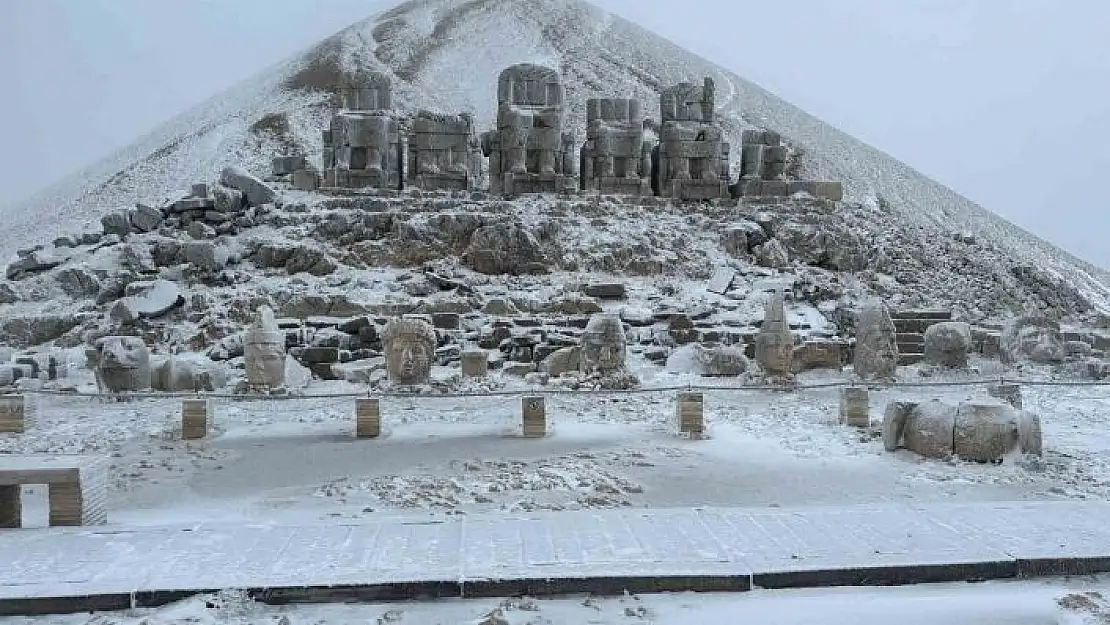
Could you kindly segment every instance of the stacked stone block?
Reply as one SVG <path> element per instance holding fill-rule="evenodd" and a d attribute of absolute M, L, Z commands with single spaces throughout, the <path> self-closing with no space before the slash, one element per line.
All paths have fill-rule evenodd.
<path fill-rule="evenodd" d="M 895 327 L 899 357 L 899 365 L 905 366 L 919 363 L 924 360 L 924 336 L 928 328 L 938 323 L 952 321 L 952 311 L 934 310 L 906 310 L 890 314 Z"/>
<path fill-rule="evenodd" d="M 644 141 L 644 122 L 639 101 L 634 99 L 610 98 L 596 98 L 587 100 L 587 139 L 581 150 L 580 189 L 608 194 L 645 196 L 651 194 L 650 182 L 651 168 L 651 145 Z"/>
<path fill-rule="evenodd" d="M 408 141 L 407 181 L 411 185 L 424 190 L 467 190 L 473 185 L 469 171 L 472 147 L 472 118 L 467 114 L 453 116 L 439 115 L 426 111 L 419 111 L 413 119 Z"/>
<path fill-rule="evenodd" d="M 563 85 L 557 70 L 533 64 L 518 64 L 505 69 L 499 76 L 496 129 L 482 134 L 482 152 L 489 158 L 490 186 L 491 193 L 505 195 L 573 192 L 576 187 L 576 158 L 573 154 L 573 137 L 563 131 L 565 110 Z"/>
<path fill-rule="evenodd" d="M 680 392 L 677 398 L 675 419 L 677 431 L 682 435 L 699 436 L 705 433 L 704 412 L 704 398 L 701 392 Z"/>
<path fill-rule="evenodd" d="M 546 420 L 545 399 L 541 396 L 526 396 L 522 398 L 522 433 L 525 438 L 537 438 L 545 436 L 546 432 Z"/>
<path fill-rule="evenodd" d="M 356 438 L 376 438 L 380 436 L 381 432 L 380 405 L 377 398 L 358 398 L 356 401 Z"/>
<path fill-rule="evenodd" d="M 681 83 L 663 91 L 660 98 L 661 120 L 659 145 L 653 150 L 653 188 L 656 195 L 682 200 L 715 199 L 729 197 L 729 144 L 724 141 L 722 128 L 715 121 L 715 88 L 712 79 L 706 78 L 700 87 L 690 83 Z"/>
<path fill-rule="evenodd" d="M 733 188 L 733 195 L 737 197 L 789 197 L 801 191 L 817 198 L 838 201 L 843 199 L 843 183 L 837 182 L 794 180 L 787 180 L 786 173 L 788 150 L 781 142 L 781 137 L 777 132 L 762 130 L 745 130 L 742 135 L 741 175 L 739 180 Z"/>

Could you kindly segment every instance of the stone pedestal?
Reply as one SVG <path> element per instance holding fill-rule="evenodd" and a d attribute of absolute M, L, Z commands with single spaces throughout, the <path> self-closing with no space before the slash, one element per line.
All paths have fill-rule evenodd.
<path fill-rule="evenodd" d="M 678 433 L 684 435 L 699 435 L 704 434 L 704 398 L 701 392 L 682 392 L 678 394 L 676 406 L 676 421 Z"/>
<path fill-rule="evenodd" d="M 381 432 L 380 407 L 378 398 L 358 398 L 356 401 L 356 438 L 376 438 L 380 436 Z"/>
<path fill-rule="evenodd" d="M 1007 383 L 1000 383 L 990 385 L 987 390 L 989 395 L 1007 402 L 1015 409 L 1021 410 L 1023 407 L 1021 387 L 1017 384 Z"/>
<path fill-rule="evenodd" d="M 869 407 L 869 397 L 867 388 L 855 387 L 848 387 L 841 390 L 839 413 L 839 423 L 856 427 L 866 427 L 870 426 Z"/>
<path fill-rule="evenodd" d="M 185 399 L 182 403 L 182 439 L 187 440 L 203 439 L 206 435 L 211 414 L 211 403 L 205 399 Z"/>
<path fill-rule="evenodd" d="M 22 523 L 21 494 L 21 485 L 0 485 L 0 529 L 7 528 L 20 528 Z"/>
<path fill-rule="evenodd" d="M 462 376 L 465 378 L 485 378 L 488 372 L 488 353 L 483 350 L 475 350 L 471 351 L 464 351 L 461 355 L 461 364 Z"/>
<path fill-rule="evenodd" d="M 546 423 L 545 400 L 543 396 L 526 396 L 522 398 L 522 426 L 523 436 L 527 438 L 536 438 L 545 436 L 546 432 Z"/>
<path fill-rule="evenodd" d="M 0 433 L 23 433 L 26 428 L 26 410 L 25 399 L 23 395 L 5 395 L 0 397 Z"/>

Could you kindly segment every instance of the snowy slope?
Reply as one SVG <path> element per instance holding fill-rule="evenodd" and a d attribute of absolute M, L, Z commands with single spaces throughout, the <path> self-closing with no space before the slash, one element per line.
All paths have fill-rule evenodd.
<path fill-rule="evenodd" d="M 566 83 L 572 128 L 582 139 L 585 98 L 600 95 L 641 97 L 649 114 L 656 110 L 659 87 L 711 75 L 717 83 L 719 117 L 733 144 L 739 146 L 741 129 L 755 125 L 775 130 L 805 151 L 808 177 L 844 180 L 850 201 L 888 205 L 902 216 L 907 228 L 966 230 L 1010 255 L 1014 265 L 1034 265 L 1075 286 L 1103 310 L 1110 310 L 1110 272 L 1091 266 L 993 214 L 885 154 L 824 123 L 753 84 L 625 20 L 578 0 L 412 0 L 354 25 L 304 53 L 178 117 L 135 144 L 23 204 L 6 210 L 6 234 L 0 241 L 4 255 L 94 221 L 105 211 L 174 193 L 194 181 L 214 178 L 221 167 L 235 162 L 265 172 L 277 144 L 251 132 L 251 125 L 267 113 L 286 112 L 294 141 L 311 153 L 319 153 L 319 132 L 327 120 L 330 97 L 325 91 L 344 73 L 358 67 L 387 71 L 394 77 L 394 97 L 397 107 L 473 111 L 480 129 L 489 126 L 494 114 L 496 76 L 504 67 L 517 62 L 537 62 L 559 67 Z"/>

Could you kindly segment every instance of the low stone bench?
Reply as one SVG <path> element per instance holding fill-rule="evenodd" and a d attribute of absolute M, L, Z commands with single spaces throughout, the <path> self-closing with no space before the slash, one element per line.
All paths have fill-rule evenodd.
<path fill-rule="evenodd" d="M 21 486 L 47 484 L 49 503 L 49 526 L 103 525 L 107 520 L 108 463 L 105 458 L 73 455 L 0 455 L 0 528 L 18 528 L 22 526 Z"/>

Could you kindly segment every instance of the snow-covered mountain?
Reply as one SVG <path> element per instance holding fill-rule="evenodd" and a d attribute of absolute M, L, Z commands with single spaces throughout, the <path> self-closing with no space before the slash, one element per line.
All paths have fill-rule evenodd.
<path fill-rule="evenodd" d="M 908 230 L 969 232 L 995 252 L 1011 258 L 1014 266 L 1037 266 L 1049 280 L 1069 283 L 1103 311 L 1110 310 L 1110 273 L 1080 260 L 1008 222 L 891 157 L 834 128 L 755 85 L 627 21 L 579 0 L 411 0 L 353 25 L 299 55 L 184 114 L 125 149 L 5 213 L 6 231 L 0 242 L 5 258 L 20 249 L 81 228 L 111 210 L 173 194 L 195 181 L 215 178 L 222 167 L 237 164 L 264 173 L 272 156 L 290 142 L 312 155 L 320 154 L 320 132 L 331 113 L 332 91 L 342 75 L 360 67 L 387 72 L 392 76 L 395 106 L 405 109 L 429 108 L 446 112 L 471 111 L 480 129 L 489 126 L 494 116 L 497 74 L 506 66 L 523 61 L 557 66 L 565 78 L 572 130 L 582 139 L 586 98 L 600 96 L 641 97 L 649 114 L 656 109 L 660 87 L 710 76 L 716 81 L 719 118 L 734 147 L 740 144 L 740 131 L 752 126 L 776 130 L 805 153 L 804 176 L 844 181 L 847 200 L 894 210 Z M 266 121 L 283 112 L 287 121 L 277 134 L 268 131 Z"/>

